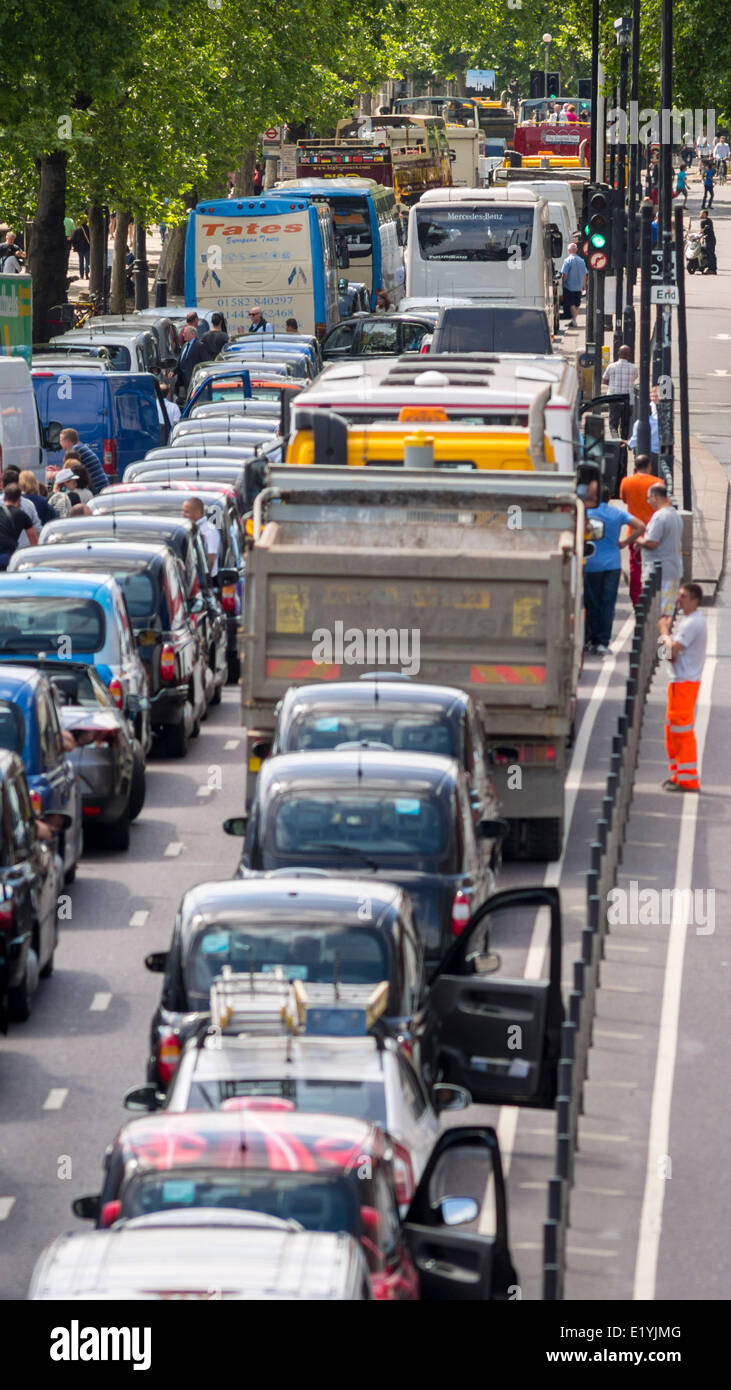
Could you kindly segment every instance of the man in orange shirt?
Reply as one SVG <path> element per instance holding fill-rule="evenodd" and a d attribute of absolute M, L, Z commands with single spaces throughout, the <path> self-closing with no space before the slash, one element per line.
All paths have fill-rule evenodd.
<path fill-rule="evenodd" d="M 650 488 L 657 480 L 651 469 L 650 456 L 640 455 L 635 458 L 635 470 L 633 474 L 624 478 L 620 486 L 620 498 L 630 513 L 647 525 L 653 513 L 647 494 Z M 642 563 L 640 550 L 631 544 L 629 551 L 629 581 L 631 602 L 636 606 L 641 592 L 642 584 Z"/>

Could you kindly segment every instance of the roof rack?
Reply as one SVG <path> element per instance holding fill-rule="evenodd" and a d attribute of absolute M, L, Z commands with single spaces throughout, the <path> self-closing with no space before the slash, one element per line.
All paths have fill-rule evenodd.
<path fill-rule="evenodd" d="M 291 1028 L 312 1036 L 327 1036 L 350 1037 L 364 1036 L 371 1032 L 386 1010 L 389 990 L 388 981 L 383 981 L 377 985 L 343 985 L 336 980 L 331 983 L 321 984 L 304 983 L 298 979 L 293 982 L 287 1013 Z"/>
<path fill-rule="evenodd" d="M 258 972 L 234 973 L 230 966 L 224 966 L 221 975 L 212 983 L 210 991 L 210 1025 L 216 1033 L 245 1033 L 269 1034 L 281 1032 L 286 1026 L 285 1015 L 290 993 L 290 983 L 279 966 L 272 972 Z"/>

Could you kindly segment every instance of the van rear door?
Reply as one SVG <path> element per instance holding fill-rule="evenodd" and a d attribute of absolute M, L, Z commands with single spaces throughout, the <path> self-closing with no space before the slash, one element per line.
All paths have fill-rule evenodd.
<path fill-rule="evenodd" d="M 116 444 L 116 470 L 119 481 L 123 480 L 126 467 L 131 463 L 139 460 L 150 450 L 164 444 L 167 438 L 167 425 L 161 417 L 163 412 L 158 399 L 155 381 L 150 373 L 109 374 L 108 380 L 112 399 L 112 437 Z"/>

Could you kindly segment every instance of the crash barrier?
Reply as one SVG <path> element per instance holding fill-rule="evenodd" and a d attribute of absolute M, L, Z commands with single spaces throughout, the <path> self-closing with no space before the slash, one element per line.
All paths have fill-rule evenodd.
<path fill-rule="evenodd" d="M 543 1300 L 556 1301 L 563 1298 L 567 1234 L 578 1137 L 579 1116 L 583 1111 L 583 1094 L 592 1042 L 597 990 L 608 925 L 608 895 L 616 882 L 630 810 L 645 704 L 658 659 L 658 621 L 661 611 L 660 566 L 655 564 L 638 601 L 624 705 L 611 746 L 610 765 L 594 842 L 590 845 L 590 868 L 587 877 L 587 917 L 581 940 L 581 954 L 573 965 L 573 986 L 569 994 L 562 1030 L 556 1105 L 557 1119 L 555 1171 L 548 1184 L 548 1211 L 543 1232 Z"/>

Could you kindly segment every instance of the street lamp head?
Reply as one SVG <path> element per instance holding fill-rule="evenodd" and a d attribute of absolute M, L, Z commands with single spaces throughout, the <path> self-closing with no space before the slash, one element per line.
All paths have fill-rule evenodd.
<path fill-rule="evenodd" d="M 613 25 L 617 43 L 621 47 L 628 46 L 631 41 L 633 22 L 631 17 L 626 16 L 613 21 Z"/>
<path fill-rule="evenodd" d="M 544 33 L 542 37 L 542 41 L 546 44 L 550 44 L 552 41 L 552 37 L 550 33 Z"/>

